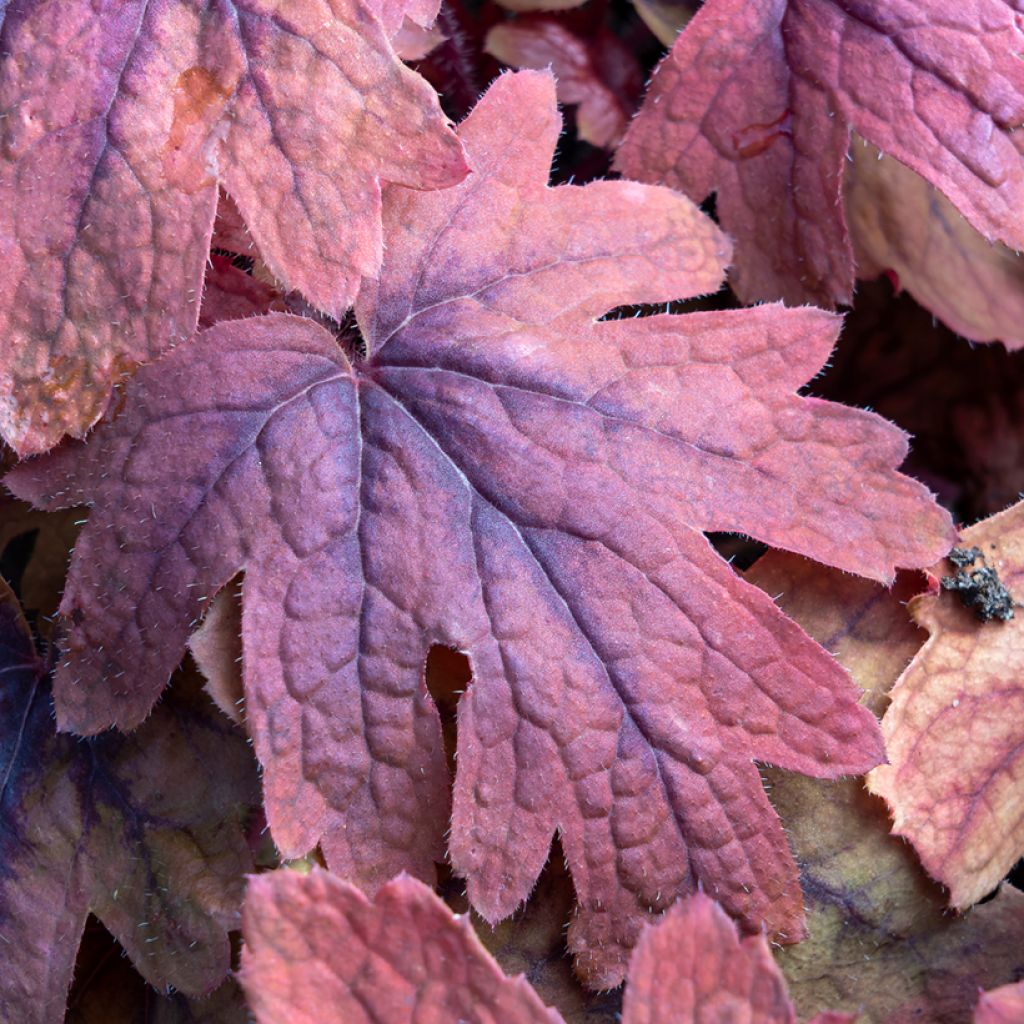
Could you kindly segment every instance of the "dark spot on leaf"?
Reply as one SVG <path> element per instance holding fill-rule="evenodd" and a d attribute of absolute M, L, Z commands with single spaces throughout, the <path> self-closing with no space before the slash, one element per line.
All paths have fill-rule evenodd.
<path fill-rule="evenodd" d="M 979 568 L 970 568 L 977 560 L 985 561 L 985 557 L 977 547 L 967 548 L 954 548 L 947 557 L 958 570 L 954 575 L 943 577 L 942 584 L 944 589 L 957 591 L 963 604 L 974 611 L 977 617 L 983 621 L 993 620 L 1010 621 L 1014 616 L 1014 599 L 1000 579 L 995 569 L 984 565 Z"/>

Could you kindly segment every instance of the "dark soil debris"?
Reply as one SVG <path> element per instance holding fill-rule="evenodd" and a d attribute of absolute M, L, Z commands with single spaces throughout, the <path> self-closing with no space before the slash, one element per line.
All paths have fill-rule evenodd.
<path fill-rule="evenodd" d="M 986 622 L 994 619 L 1008 621 L 1014 618 L 1014 599 L 1000 579 L 997 570 L 983 564 L 980 568 L 970 568 L 978 561 L 985 562 L 985 555 L 976 547 L 966 548 L 955 548 L 948 554 L 948 559 L 958 569 L 954 575 L 943 577 L 941 582 L 944 589 L 957 591 L 963 604 L 968 608 L 972 608 L 979 619 Z"/>

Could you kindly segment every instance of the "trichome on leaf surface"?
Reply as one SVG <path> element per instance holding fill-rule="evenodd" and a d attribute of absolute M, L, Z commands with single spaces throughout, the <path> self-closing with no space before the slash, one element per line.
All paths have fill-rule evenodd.
<path fill-rule="evenodd" d="M 709 0 L 703 5 L 551 0 L 260 0 L 10 1 L 0 3 L 0 425 L 8 444 L 0 517 L 0 937 L 12 952 L 0 969 L 0 1020 L 125 1020 L 390 1021 L 953 1021 L 1018 1019 L 1024 963 L 1024 897 L 1012 883 L 1024 840 L 1020 594 L 1024 594 L 1023 504 L 1003 511 L 1024 477 L 1024 390 L 1017 361 L 1021 231 L 1024 17 L 1006 0 L 855 3 L 848 0 Z M 855 286 L 881 273 L 966 337 L 1005 346 L 977 351 L 884 283 Z"/>

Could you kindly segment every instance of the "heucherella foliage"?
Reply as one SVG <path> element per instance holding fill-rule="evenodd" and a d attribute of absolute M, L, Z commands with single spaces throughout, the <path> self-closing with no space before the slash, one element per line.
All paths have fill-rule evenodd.
<path fill-rule="evenodd" d="M 407 11 L 416 20 L 429 20 L 431 1 L 295 0 L 15 0 L 0 10 L 0 379 L 0 434 L 22 454 L 47 450 L 66 433 L 80 437 L 106 409 L 113 383 L 195 331 L 219 182 L 231 193 L 274 275 L 328 313 L 339 315 L 351 304 L 362 276 L 375 274 L 381 261 L 380 183 L 391 181 L 426 189 L 452 185 L 466 174 L 463 155 L 430 87 L 396 58 L 389 41 Z"/>
<path fill-rule="evenodd" d="M 139 373 L 120 413 L 88 439 L 21 466 L 6 478 L 16 493 L 46 507 L 92 504 L 61 606 L 69 634 L 56 686 L 60 725 L 86 733 L 138 724 L 154 704 L 208 598 L 244 569 L 242 628 L 247 723 L 263 767 L 268 821 L 285 856 L 300 856 L 319 842 L 331 868 L 372 891 L 402 869 L 428 880 L 444 855 L 450 796 L 438 715 L 421 679 L 432 643 L 466 651 L 475 676 L 461 707 L 449 853 L 476 909 L 496 921 L 527 898 L 558 828 L 580 903 L 569 937 L 581 971 L 595 985 L 617 984 L 643 921 L 701 883 L 749 926 L 793 942 L 803 930 L 795 863 L 761 786 L 754 759 L 824 778 L 868 769 L 883 757 L 876 723 L 837 664 L 716 554 L 701 531 L 735 530 L 866 576 L 888 579 L 895 564 L 926 565 L 950 547 L 951 525 L 923 487 L 896 472 L 907 441 L 880 417 L 795 394 L 826 360 L 839 326 L 830 313 L 782 308 L 600 320 L 613 307 L 693 295 L 719 286 L 730 245 L 694 204 L 666 189 L 618 181 L 552 188 L 546 182 L 559 127 L 551 76 L 530 72 L 500 77 L 458 131 L 474 172 L 458 187 L 433 193 L 390 188 L 384 206 L 385 257 L 380 277 L 363 285 L 355 312 L 363 340 L 346 353 L 315 320 L 282 314 L 218 324 Z"/>

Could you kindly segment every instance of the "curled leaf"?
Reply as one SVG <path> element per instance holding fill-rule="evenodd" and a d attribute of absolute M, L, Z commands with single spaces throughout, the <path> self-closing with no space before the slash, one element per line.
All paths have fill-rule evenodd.
<path fill-rule="evenodd" d="M 893 688 L 891 704 L 883 720 L 889 762 L 869 775 L 869 789 L 885 799 L 893 811 L 895 833 L 910 840 L 930 875 L 948 887 L 950 905 L 963 910 L 991 892 L 1024 852 L 1024 617 L 1013 615 L 1013 606 L 1024 593 L 1024 501 L 962 532 L 964 547 L 984 556 L 985 571 L 996 576 L 1001 592 L 993 597 L 989 576 L 979 582 L 986 593 L 969 596 L 968 605 L 995 599 L 1000 607 L 982 620 L 950 592 L 919 597 L 912 605 L 913 617 L 930 632 L 929 640 Z M 935 571 L 952 578 L 965 567 L 946 562 Z"/>

